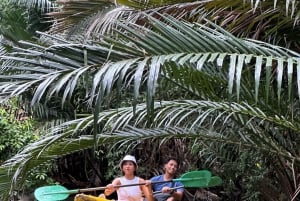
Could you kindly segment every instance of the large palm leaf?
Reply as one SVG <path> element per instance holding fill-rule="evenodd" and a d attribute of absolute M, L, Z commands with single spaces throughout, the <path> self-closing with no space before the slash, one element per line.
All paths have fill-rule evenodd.
<path fill-rule="evenodd" d="M 201 20 L 204 16 L 224 27 L 234 34 L 247 37 L 263 40 L 282 45 L 290 46 L 291 44 L 286 44 L 286 40 L 296 43 L 298 42 L 295 37 L 299 31 L 295 25 L 299 23 L 298 8 L 296 1 L 248 1 L 232 0 L 224 2 L 220 0 L 198 1 L 147 1 L 143 2 L 139 1 L 123 1 L 117 2 L 120 6 L 113 6 L 113 2 L 96 0 L 87 2 L 75 1 L 57 1 L 63 5 L 62 9 L 57 12 L 49 13 L 49 16 L 53 17 L 58 23 L 53 24 L 53 31 L 63 31 L 68 30 L 70 34 L 84 34 L 86 38 L 92 36 L 96 33 L 110 32 L 112 28 L 116 26 L 115 19 L 138 23 L 142 23 L 143 12 L 155 16 L 157 12 L 171 15 L 177 18 L 183 18 L 192 21 Z M 299 45 L 292 45 L 293 48 L 297 48 Z"/>
<path fill-rule="evenodd" d="M 244 104 L 240 104 L 222 103 L 207 101 L 174 101 L 170 102 L 159 102 L 155 104 L 155 120 L 162 123 L 158 125 L 153 124 L 154 129 L 138 129 L 137 127 L 144 127 L 146 119 L 146 105 L 141 105 L 137 107 L 136 116 L 133 115 L 133 108 L 124 108 L 121 110 L 113 110 L 104 112 L 100 114 L 98 123 L 106 125 L 103 130 L 96 138 L 96 143 L 105 146 L 136 146 L 136 142 L 143 142 L 144 140 L 156 138 L 158 139 L 175 138 L 185 138 L 210 142 L 225 143 L 235 145 L 236 149 L 253 149 L 261 153 L 277 155 L 291 160 L 298 159 L 290 155 L 289 151 L 284 148 L 283 144 L 280 144 L 256 129 L 258 123 L 267 125 L 271 123 L 275 127 L 280 127 L 285 125 L 289 122 L 283 119 L 279 120 L 277 117 L 266 119 L 264 114 L 257 108 L 253 108 Z M 20 153 L 8 161 L 0 168 L 1 184 L 2 195 L 6 195 L 9 191 L 11 187 L 15 188 L 23 184 L 24 180 L 30 172 L 29 170 L 52 159 L 84 149 L 92 148 L 95 142 L 93 135 L 83 135 L 76 137 L 79 133 L 92 126 L 93 116 L 72 121 L 57 128 L 50 135 L 39 141 L 28 146 Z M 220 133 L 224 126 L 234 126 L 235 121 L 239 128 L 241 124 L 236 121 L 237 119 L 242 120 L 248 129 L 239 130 L 239 133 Z M 128 127 L 129 122 L 135 122 L 133 127 Z M 226 125 L 217 123 L 224 120 Z M 218 120 L 214 119 L 218 113 Z M 69 129 L 63 129 L 67 126 Z"/>
<path fill-rule="evenodd" d="M 62 86 L 71 86 L 64 89 L 64 97 L 71 95 L 79 79 L 87 70 L 95 74 L 94 82 L 90 95 L 92 103 L 99 85 L 103 91 L 109 92 L 117 78 L 125 80 L 125 74 L 129 72 L 141 72 L 144 68 L 151 79 L 148 83 L 149 89 L 148 93 L 150 100 L 154 93 L 160 65 L 168 65 L 164 70 L 174 69 L 174 65 L 188 65 L 198 70 L 206 69 L 210 67 L 221 66 L 228 68 L 228 94 L 233 94 L 233 87 L 237 89 L 236 94 L 239 98 L 241 83 L 241 74 L 246 66 L 253 66 L 255 99 L 257 100 L 260 88 L 260 81 L 266 82 L 266 92 L 272 93 L 273 88 L 269 88 L 274 81 L 273 76 L 277 79 L 277 98 L 280 103 L 282 96 L 282 86 L 285 78 L 289 89 L 297 88 L 299 77 L 293 76 L 295 67 L 299 65 L 299 58 L 297 53 L 264 43 L 240 39 L 234 37 L 220 28 L 204 26 L 195 27 L 183 22 L 176 22 L 171 18 L 164 18 L 168 26 L 164 23 L 150 17 L 150 22 L 158 32 L 136 25 L 123 27 L 128 33 L 122 38 L 102 43 L 98 46 L 83 46 L 79 44 L 54 45 L 49 48 L 40 46 L 37 52 L 30 50 L 22 49 L 11 56 L 1 57 L 9 63 L 13 61 L 29 65 L 34 67 L 26 69 L 26 76 L 22 70 L 16 71 L 19 67 L 3 65 L 7 72 L 13 72 L 21 75 L 17 77 L 8 75 L 2 76 L 2 80 L 9 79 L 9 83 L 2 84 L 2 95 L 9 93 L 13 95 L 20 94 L 32 86 L 38 86 L 33 99 L 32 103 L 38 102 L 43 97 L 49 97 L 62 90 Z M 274 61 L 278 66 L 276 74 L 272 74 Z M 141 78 L 137 77 L 135 81 L 138 90 Z M 71 55 L 72 60 L 62 59 Z M 131 46 L 123 46 L 130 40 Z M 293 90 L 289 90 L 288 99 L 292 94 Z M 106 63 L 108 54 L 111 62 Z M 263 69 L 266 73 L 266 77 L 261 74 Z M 164 77 L 171 76 L 166 71 Z M 97 65 L 104 65 L 98 70 Z M 40 51 L 47 50 L 45 54 Z M 284 70 L 286 64 L 288 71 Z M 114 43 L 113 49 L 109 48 Z M 45 96 L 47 91 L 50 96 Z M 28 43 L 29 47 L 34 45 Z M 22 59 L 23 55 L 27 58 Z M 32 81 L 28 82 L 29 77 Z M 287 73 L 285 77 L 283 73 Z"/>
<path fill-rule="evenodd" d="M 14 3 L 18 3 L 18 4 L 27 6 L 29 8 L 33 8 L 38 7 L 42 9 L 40 10 L 46 10 L 50 11 L 53 6 L 55 6 L 54 2 L 56 1 L 46 0 L 28 0 L 30 1 L 24 0 L 7 0 L 10 2 Z"/>
<path fill-rule="evenodd" d="M 171 17 L 161 17 L 161 21 L 148 16 L 148 26 L 130 25 L 119 24 L 123 31 L 115 38 L 109 38 L 95 45 L 87 45 L 73 44 L 56 38 L 57 44 L 38 46 L 32 43 L 26 43 L 30 49 L 19 49 L 10 56 L 1 57 L 9 64 L 16 63 L 12 65 L 4 65 L 0 86 L 2 96 L 23 94 L 26 90 L 35 89 L 32 104 L 38 103 L 57 94 L 63 94 L 64 100 L 76 94 L 74 90 L 85 76 L 93 76 L 89 80 L 91 88 L 88 92 L 89 102 L 96 108 L 96 112 L 84 119 L 80 119 L 64 124 L 48 136 L 29 147 L 2 166 L 3 192 L 8 192 L 8 182 L 12 190 L 22 183 L 21 176 L 26 176 L 30 168 L 53 158 L 59 157 L 62 153 L 61 147 L 65 147 L 64 153 L 70 153 L 101 144 L 115 145 L 131 139 L 146 139 L 169 136 L 176 137 L 172 131 L 186 133 L 195 138 L 235 144 L 273 153 L 290 160 L 297 159 L 296 151 L 291 153 L 286 144 L 291 145 L 297 150 L 295 145 L 283 137 L 278 138 L 283 130 L 288 129 L 295 135 L 299 130 L 298 112 L 292 108 L 298 100 L 299 92 L 292 90 L 298 87 L 299 77 L 293 70 L 299 68 L 299 57 L 297 53 L 264 43 L 237 38 L 215 25 L 206 26 L 178 21 Z M 110 105 L 106 98 L 114 96 L 112 92 L 134 88 L 135 103 L 139 102 L 139 94 L 146 85 L 147 102 L 132 108 L 121 108 L 103 111 L 103 106 Z M 161 80 L 170 83 L 170 87 L 176 87 L 187 91 L 191 101 L 187 101 L 159 102 L 155 101 Z M 150 132 L 137 131 L 143 135 L 137 135 L 135 127 L 143 129 L 150 128 Z M 207 79 L 190 80 L 193 73 Z M 219 91 L 218 96 L 205 91 L 204 85 L 208 90 Z M 268 106 L 269 100 L 276 98 L 276 104 Z M 82 146 L 70 143 L 71 136 L 76 143 L 83 142 Z M 11 168 L 15 169 L 7 177 L 7 171 Z M 30 68 L 18 68 L 17 65 L 30 66 Z M 231 102 L 240 100 L 248 102 L 242 103 Z M 224 85 L 215 85 L 216 80 Z M 81 137 L 82 133 L 91 135 Z M 284 88 L 290 89 L 286 94 Z M 166 129 L 168 134 L 162 135 Z M 293 111 L 293 116 L 287 115 Z M 27 73 L 26 79 L 22 74 Z M 128 125 L 132 126 L 128 132 Z"/>

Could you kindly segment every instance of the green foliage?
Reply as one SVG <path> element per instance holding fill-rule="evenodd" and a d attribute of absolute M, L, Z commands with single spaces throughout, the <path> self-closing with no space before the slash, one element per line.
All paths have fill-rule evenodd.
<path fill-rule="evenodd" d="M 24 186 L 24 188 L 28 191 L 32 191 L 38 187 L 46 185 L 55 184 L 55 182 L 49 174 L 53 168 L 52 162 L 47 164 L 44 164 L 32 170 L 26 179 Z"/>
<path fill-rule="evenodd" d="M 127 154 L 125 148 L 126 147 L 118 149 L 113 149 L 109 151 L 106 155 L 106 156 L 108 160 L 107 170 L 105 174 L 105 178 L 108 180 L 111 180 L 117 176 L 115 175 L 121 175 L 121 171 L 119 165 L 118 165 L 121 159 Z"/>
<path fill-rule="evenodd" d="M 225 178 L 230 178 L 225 186 L 226 192 L 231 193 L 238 191 L 243 192 L 243 200 L 255 201 L 258 200 L 261 192 L 257 187 L 257 183 L 262 183 L 267 172 L 268 172 L 268 168 L 264 164 L 262 155 L 254 152 L 250 150 L 244 150 L 236 156 L 239 156 L 231 162 L 228 160 L 224 160 L 223 173 Z"/>
<path fill-rule="evenodd" d="M 0 35 L 3 35 L 6 40 L 8 40 L 4 42 L 9 44 L 11 42 L 17 44 L 21 40 L 32 40 L 36 35 L 36 31 L 46 31 L 49 27 L 51 23 L 47 22 L 43 19 L 43 15 L 41 11 L 37 6 L 29 8 L 26 8 L 24 4 L 13 3 L 8 0 L 2 0 L 0 3 Z M 0 42 L 1 44 L 1 39 Z"/>
<path fill-rule="evenodd" d="M 24 111 L 17 106 L 17 104 L 12 101 L 0 107 L 0 162 L 6 160 L 10 158 L 19 152 L 25 147 L 29 144 L 32 143 L 40 138 L 39 133 L 36 128 L 35 121 L 24 113 Z M 47 184 L 52 184 L 54 183 L 53 179 L 49 175 L 49 171 L 53 168 L 52 163 L 48 163 L 36 167 L 32 169 L 26 178 L 23 188 L 31 191 L 35 189 L 36 187 Z"/>
<path fill-rule="evenodd" d="M 23 8 L 17 5 L 9 3 L 6 1 L 2 1 L 0 4 L 0 34 L 2 34 L 6 38 L 14 42 L 21 40 L 31 39 L 30 38 L 32 34 L 28 29 L 28 15 L 27 11 Z"/>
<path fill-rule="evenodd" d="M 17 115 L 14 115 L 22 110 L 20 110 L 17 108 L 6 107 L 0 107 L 0 134 L 1 132 L 0 139 L 0 160 L 4 161 L 5 160 L 11 157 L 21 150 L 25 146 L 34 141 L 38 139 L 38 135 L 35 131 L 34 124 L 33 120 L 27 117 L 27 118 L 23 120 L 19 119 L 16 119 Z"/>
<path fill-rule="evenodd" d="M 41 42 L 21 42 L 22 46 L 14 48 L 14 52 L 3 56 L 2 75 L 0 81 L 0 95 L 6 97 L 28 95 L 29 104 L 34 107 L 51 103 L 67 109 L 74 108 L 74 119 L 60 124 L 38 141 L 23 149 L 0 167 L 0 195 L 5 199 L 17 188 L 23 185 L 25 180 L 32 177 L 44 182 L 47 177 L 47 170 L 31 170 L 53 159 L 80 152 L 84 149 L 98 149 L 99 158 L 106 157 L 108 161 L 105 178 L 112 178 L 120 173 L 118 163 L 121 157 L 135 149 L 147 140 L 168 139 L 191 140 L 193 144 L 201 143 L 195 154 L 199 154 L 195 161 L 203 159 L 210 165 L 205 168 L 214 168 L 216 174 L 224 177 L 226 194 L 229 200 L 256 200 L 263 194 L 269 197 L 267 201 L 297 193 L 296 180 L 293 175 L 299 175 L 299 130 L 300 60 L 297 36 L 299 29 L 293 29 L 298 22 L 298 16 L 295 21 L 277 11 L 281 7 L 274 5 L 273 1 L 256 1 L 255 5 L 244 4 L 240 1 L 201 1 L 190 3 L 185 2 L 143 12 L 118 8 L 108 14 L 104 11 L 111 7 L 104 2 L 71 0 L 63 4 L 63 11 L 52 13 L 57 19 L 57 31 L 62 26 L 67 33 L 73 34 L 72 30 L 81 27 L 80 32 L 87 30 L 85 44 L 78 43 L 82 38 L 76 34 L 69 38 L 49 33 L 42 33 Z M 154 150 L 154 155 L 159 155 L 160 146 L 154 143 L 148 154 Z M 282 160 L 284 165 L 275 166 L 273 155 Z M 273 192 L 264 190 L 267 184 L 278 187 Z M 182 158 L 189 155 L 185 149 L 179 149 Z M 298 14 L 298 3 L 293 9 Z M 239 194 L 239 199 L 234 199 L 234 193 Z M 115 19 L 121 19 L 120 23 L 115 24 Z M 47 107 L 44 113 L 52 113 Z M 290 1 L 285 1 L 288 10 Z M 92 21 L 90 25 L 82 23 Z M 287 37 L 286 33 L 291 33 L 291 37 Z M 175 143 L 169 146 L 179 147 Z M 134 107 L 128 106 L 132 101 Z"/>

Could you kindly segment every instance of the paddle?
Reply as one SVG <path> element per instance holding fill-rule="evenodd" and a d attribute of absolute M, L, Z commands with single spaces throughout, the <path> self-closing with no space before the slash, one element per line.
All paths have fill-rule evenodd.
<path fill-rule="evenodd" d="M 101 190 L 105 190 L 107 188 L 105 187 L 98 187 L 82 189 L 69 190 L 63 186 L 59 185 L 53 185 L 51 186 L 47 186 L 41 187 L 36 189 L 34 193 L 35 198 L 39 201 L 57 201 L 66 199 L 70 194 L 82 193 L 85 192 Z M 179 178 L 166 181 L 162 181 L 152 182 L 152 184 L 157 183 L 176 182 L 180 182 L 182 183 L 184 187 L 201 187 L 208 184 L 211 178 L 211 172 L 207 170 L 202 170 L 200 171 L 194 171 L 188 172 L 184 174 Z M 135 184 L 121 185 L 115 186 L 115 188 L 133 186 L 140 185 L 144 185 L 147 183 L 139 183 Z"/>
<path fill-rule="evenodd" d="M 211 187 L 218 186 L 222 184 L 222 179 L 218 176 L 215 176 L 211 177 L 211 178 L 207 186 L 205 187 Z"/>
<path fill-rule="evenodd" d="M 222 179 L 218 176 L 213 176 L 208 183 L 202 186 L 201 187 L 200 185 L 196 187 L 202 188 L 206 188 L 211 187 L 218 186 L 222 184 Z M 176 186 L 178 187 L 169 188 L 173 190 L 174 190 L 186 187 L 184 186 Z M 153 192 L 154 195 L 160 193 L 162 193 L 162 191 L 157 191 Z"/>
<path fill-rule="evenodd" d="M 170 190 L 181 189 L 179 188 L 184 188 L 184 186 L 180 186 L 176 187 L 170 188 Z M 161 191 L 156 191 L 152 193 L 154 194 L 152 195 L 158 194 L 163 192 Z"/>

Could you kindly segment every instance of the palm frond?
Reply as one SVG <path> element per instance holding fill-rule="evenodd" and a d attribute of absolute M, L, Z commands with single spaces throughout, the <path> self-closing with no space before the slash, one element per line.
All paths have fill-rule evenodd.
<path fill-rule="evenodd" d="M 2 79 L 16 79 L 8 84 L 2 81 L 2 93 L 10 91 L 13 95 L 23 93 L 25 89 L 38 84 L 40 90 L 36 91 L 33 103 L 39 101 L 46 93 L 45 89 L 53 82 L 60 83 L 50 90 L 50 95 L 59 92 L 63 86 L 71 85 L 73 90 L 81 74 L 91 70 L 95 72 L 91 98 L 94 98 L 93 94 L 98 94 L 97 89 L 103 90 L 102 94 L 109 94 L 115 82 L 123 83 L 126 73 L 140 72 L 143 68 L 148 80 L 148 100 L 151 100 L 155 93 L 156 85 L 159 75 L 159 67 L 175 62 L 178 67 L 186 65 L 200 71 L 211 66 L 219 66 L 227 69 L 229 95 L 233 94 L 234 87 L 236 87 L 237 98 L 239 97 L 241 82 L 241 76 L 247 68 L 253 69 L 255 97 L 258 101 L 261 80 L 265 82 L 268 87 L 276 80 L 277 84 L 277 95 L 278 103 L 283 98 L 282 89 L 285 82 L 285 77 L 288 77 L 289 96 L 298 87 L 299 76 L 294 76 L 294 68 L 299 69 L 300 62 L 298 54 L 287 49 L 257 41 L 251 40 L 238 39 L 216 25 L 211 24 L 212 28 L 198 24 L 191 24 L 178 21 L 171 17 L 163 17 L 165 22 L 149 17 L 149 24 L 152 29 L 137 25 L 126 26 L 121 24 L 126 32 L 119 33 L 122 37 L 115 40 L 109 40 L 96 46 L 84 46 L 76 44 L 60 44 L 41 48 L 40 52 L 31 52 L 22 48 L 21 53 L 16 52 L 14 56 L 5 56 L 1 59 L 25 63 L 38 66 L 38 68 L 32 68 L 30 73 L 26 72 L 26 79 L 23 74 L 16 77 L 2 75 Z M 274 62 L 277 66 L 277 71 L 275 75 L 269 73 L 265 74 L 276 78 L 262 76 L 264 71 L 271 72 L 274 67 Z M 84 51 L 88 52 L 88 63 L 84 66 Z M 101 65 L 110 60 L 110 62 L 101 67 L 99 71 L 94 71 L 96 66 Z M 66 89 L 63 96 L 68 97 L 73 92 Z M 49 72 L 42 76 L 41 71 Z M 68 61 L 62 58 L 71 58 Z M 28 77 L 33 80 L 28 82 Z M 136 84 L 141 83 L 137 79 Z M 69 80 L 70 76 L 75 79 Z M 265 91 L 274 90 L 270 88 Z M 170 76 L 171 72 L 165 75 Z M 26 59 L 21 57 L 26 55 Z M 141 88 L 136 85 L 136 89 Z"/>
<path fill-rule="evenodd" d="M 102 37 L 102 35 L 113 32 L 113 29 L 117 27 L 117 22 L 122 21 L 126 24 L 132 23 L 143 24 L 144 22 L 144 15 L 146 14 L 157 17 L 157 12 L 161 13 L 171 15 L 179 19 L 182 18 L 195 17 L 190 15 L 190 13 L 193 13 L 204 7 L 204 6 L 207 1 L 198 1 L 196 2 L 188 2 L 180 3 L 174 2 L 171 4 L 162 3 L 161 7 L 153 7 L 146 9 L 138 3 L 132 3 L 131 7 L 120 5 L 116 7 L 107 5 L 108 9 L 102 9 L 97 13 L 86 18 L 80 25 L 80 30 L 85 32 L 85 36 L 86 40 L 92 37 Z M 73 17 L 66 12 L 67 17 L 63 18 L 59 17 L 60 13 L 49 13 L 49 15 L 55 17 L 53 18 L 58 19 L 59 23 L 54 24 L 52 30 L 55 31 L 62 31 L 71 28 L 70 35 L 75 25 L 66 20 Z M 69 23 L 69 27 L 65 25 Z M 122 2 L 126 5 L 128 3 Z M 133 9 L 138 7 L 139 9 Z M 143 9 L 141 12 L 140 9 Z"/>
<path fill-rule="evenodd" d="M 10 2 L 14 3 L 18 3 L 18 4 L 27 6 L 29 8 L 34 8 L 38 7 L 39 8 L 43 11 L 43 10 L 48 11 L 50 11 L 55 5 L 55 1 L 47 0 L 7 0 Z"/>
<path fill-rule="evenodd" d="M 0 56 L 1 56 L 7 53 L 6 48 L 4 46 L 4 39 L 2 35 L 0 35 Z"/>
<path fill-rule="evenodd" d="M 192 132 L 197 132 L 202 129 L 218 133 L 222 133 L 222 137 L 229 137 L 238 141 L 242 144 L 245 143 L 251 143 L 255 146 L 268 147 L 268 149 L 286 155 L 284 148 L 285 140 L 282 138 L 282 144 L 273 139 L 275 135 L 278 139 L 281 135 L 281 131 L 273 128 L 289 129 L 292 132 L 299 132 L 300 126 L 298 121 L 274 114 L 267 113 L 256 107 L 251 106 L 246 103 L 241 104 L 225 102 L 199 101 L 187 100 L 185 101 L 170 101 L 156 102 L 154 105 L 154 120 L 150 122 L 147 116 L 147 108 L 146 104 L 138 105 L 134 111 L 132 107 L 125 107 L 101 112 L 98 117 L 97 125 L 103 125 L 100 133 L 120 131 L 127 127 L 128 125 L 132 125 L 137 128 L 144 128 L 150 125 L 153 128 L 183 128 Z M 54 134 L 58 136 L 55 141 L 81 133 L 86 130 L 90 130 L 95 123 L 92 115 L 63 124 L 55 130 Z M 231 128 L 228 132 L 224 132 L 224 127 L 230 126 L 234 131 L 234 127 L 239 126 L 239 133 L 231 133 Z M 262 130 L 270 130 L 268 133 Z M 244 127 L 241 129 L 240 125 Z M 63 129 L 68 128 L 67 131 Z"/>
<path fill-rule="evenodd" d="M 299 30 L 296 24 L 299 24 L 299 16 L 289 16 L 285 11 L 284 2 L 282 1 L 279 5 L 273 7 L 273 3 L 270 1 L 259 1 L 259 9 L 253 8 L 253 4 L 249 2 L 242 5 L 239 1 L 233 0 L 225 3 L 221 1 L 214 1 L 206 4 L 205 9 L 202 15 L 208 15 L 208 18 L 221 26 L 238 37 L 246 37 L 266 41 L 270 43 L 294 49 L 299 50 L 299 45 L 297 40 L 294 39 L 295 35 Z M 299 8 L 297 6 L 293 8 L 296 13 L 298 13 Z M 282 37 L 283 32 L 286 37 Z M 289 44 L 285 42 L 289 40 Z M 198 14 L 201 18 L 201 13 Z M 286 1 L 287 4 L 291 2 Z"/>
<path fill-rule="evenodd" d="M 2 83 L 1 88 L 3 95 L 8 93 L 12 96 L 19 95 L 27 91 L 34 86 L 36 86 L 35 94 L 32 100 L 32 105 L 40 101 L 42 97 L 46 98 L 45 94 L 49 94 L 48 98 L 57 95 L 60 91 L 64 91 L 62 95 L 63 99 L 62 103 L 71 96 L 76 86 L 83 80 L 79 79 L 85 74 L 91 74 L 102 64 L 106 61 L 108 55 L 111 54 L 111 59 L 116 58 L 128 57 L 129 55 L 125 53 L 117 52 L 114 53 L 109 49 L 98 46 L 87 46 L 88 61 L 85 66 L 84 56 L 85 48 L 83 50 L 81 44 L 70 44 L 47 46 L 38 46 L 34 43 L 24 42 L 24 48 L 17 48 L 15 52 L 10 55 L 5 55 L 1 57 L 3 62 L 2 69 L 4 70 L 1 79 Z M 16 65 L 11 65 L 13 61 Z M 5 80 L 11 80 L 8 82 Z"/>
<path fill-rule="evenodd" d="M 206 68 L 216 68 L 215 66 L 225 67 L 228 75 L 228 90 L 229 94 L 233 94 L 234 85 L 237 90 L 237 98 L 239 96 L 241 85 L 241 76 L 244 71 L 250 71 L 253 67 L 253 78 L 255 81 L 255 97 L 257 102 L 260 88 L 260 80 L 265 82 L 268 87 L 275 80 L 269 76 L 275 76 L 277 83 L 277 98 L 280 103 L 282 96 L 282 90 L 284 77 L 289 77 L 289 82 L 291 89 L 297 89 L 298 76 L 293 76 L 294 81 L 290 80 L 295 68 L 298 69 L 299 61 L 299 55 L 292 51 L 280 47 L 257 41 L 251 40 L 238 39 L 216 25 L 211 25 L 215 28 L 211 28 L 197 24 L 193 25 L 177 21 L 173 18 L 165 18 L 166 23 L 150 17 L 150 24 L 153 30 L 137 25 L 123 27 L 127 32 L 127 34 L 119 33 L 127 40 L 134 44 L 134 46 L 144 49 L 148 54 L 153 56 L 148 58 L 135 60 L 136 64 L 131 60 L 107 64 L 104 69 L 100 72 L 104 78 L 106 74 L 118 75 L 117 72 L 111 72 L 120 69 L 125 70 L 119 66 L 130 66 L 142 68 L 150 70 L 152 65 L 156 68 L 172 63 L 177 63 L 173 69 L 186 65 L 192 67 L 200 71 Z M 148 85 L 150 99 L 155 90 L 156 81 L 148 81 Z M 271 72 L 274 67 L 273 63 L 277 64 L 277 74 L 273 74 L 267 73 L 268 78 L 263 76 L 264 71 Z M 105 80 L 102 85 L 105 89 L 107 83 L 111 83 L 116 77 L 109 77 L 110 81 Z M 114 41 L 114 47 L 122 46 L 118 41 Z M 94 82 L 94 89 L 96 89 L 100 83 Z M 285 66 L 290 66 L 288 71 L 284 70 Z M 288 73 L 289 76 L 283 76 L 283 73 Z M 171 71 L 167 76 L 171 75 L 175 71 Z M 143 64 L 143 67 L 138 64 Z M 266 89 L 267 91 L 273 89 Z"/>
<path fill-rule="evenodd" d="M 273 127 L 291 127 L 299 131 L 299 123 L 292 122 L 282 117 L 267 115 L 258 108 L 252 107 L 246 104 L 238 104 L 203 101 L 172 101 L 168 102 L 161 102 L 155 103 L 155 121 L 153 121 L 153 129 L 145 129 L 147 119 L 146 110 L 146 105 L 144 104 L 137 107 L 136 115 L 133 115 L 133 107 L 116 110 L 105 111 L 99 114 L 98 121 L 98 125 L 105 125 L 101 133 L 97 135 L 96 142 L 98 146 L 109 145 L 110 148 L 126 145 L 131 146 L 136 146 L 141 142 L 145 140 L 174 138 L 178 138 L 182 139 L 186 138 L 219 143 L 226 143 L 249 149 L 254 149 L 258 151 L 280 155 L 289 158 L 298 159 L 286 150 L 277 142 L 266 136 L 258 139 L 267 139 L 267 141 L 254 141 L 255 137 L 251 135 L 261 135 L 261 132 L 256 132 L 257 129 L 263 125 L 273 124 Z M 85 149 L 92 148 L 95 142 L 93 135 L 81 135 L 79 134 L 93 125 L 93 116 L 75 120 L 61 125 L 53 130 L 49 135 L 25 148 L 24 150 L 3 164 L 0 169 L 0 175 L 2 179 L 0 185 L 1 192 L 6 192 L 1 195 L 6 196 L 18 186 L 22 186 L 24 179 L 31 169 L 48 161 L 56 158 L 61 157 L 61 153 L 70 154 Z M 232 128 L 238 119 L 243 121 L 243 125 L 249 128 L 240 130 L 240 133 L 218 133 L 220 125 L 222 127 L 230 125 Z M 223 122 L 223 124 L 217 123 L 218 121 Z M 218 119 L 213 119 L 216 115 Z"/>
<path fill-rule="evenodd" d="M 125 7 L 111 10 L 114 6 L 112 2 L 104 2 L 99 0 L 99 5 L 94 8 L 87 8 L 83 1 L 65 1 L 65 7 L 70 13 L 56 14 L 60 20 L 58 25 L 69 23 L 67 29 L 80 21 L 80 26 L 88 30 L 85 36 L 92 36 L 81 43 L 82 38 L 74 37 L 66 38 L 43 33 L 39 43 L 21 41 L 21 47 L 16 46 L 10 54 L 1 55 L 0 97 L 6 97 L 32 95 L 30 100 L 33 108 L 39 108 L 54 99 L 62 108 L 73 102 L 74 113 L 79 111 L 86 114 L 74 114 L 75 120 L 62 123 L 48 132 L 43 138 L 25 148 L 15 156 L 0 166 L 0 199 L 5 200 L 16 189 L 21 189 L 30 171 L 48 161 L 86 149 L 97 148 L 117 148 L 125 146 L 129 149 L 137 147 L 141 142 L 149 140 L 178 138 L 195 140 L 195 144 L 199 142 L 211 142 L 212 147 L 206 146 L 208 151 L 219 145 L 219 150 L 228 147 L 233 150 L 252 150 L 266 156 L 276 156 L 299 164 L 299 139 L 298 135 L 300 128 L 298 104 L 300 93 L 300 58 L 296 48 L 287 49 L 279 46 L 255 40 L 239 38 L 246 36 L 256 36 L 253 30 L 267 28 L 271 40 L 284 40 L 268 23 L 276 21 L 283 32 L 291 32 L 291 21 L 298 22 L 297 1 L 243 1 L 250 4 L 242 4 L 241 0 L 224 1 L 204 1 L 181 4 L 177 2 L 171 6 L 162 6 L 159 1 L 143 2 L 131 1 L 132 5 L 140 3 L 144 10 L 146 5 L 155 6 L 143 13 Z M 290 19 L 281 16 L 283 4 L 288 12 L 295 9 Z M 215 21 L 229 30 L 238 31 L 233 34 L 210 21 Z M 83 103 L 89 106 L 83 111 L 77 108 Z M 85 19 L 78 19 L 74 13 L 78 11 L 83 11 L 78 15 Z M 94 0 L 87 3 L 90 7 L 98 2 Z M 103 37 L 108 29 L 113 32 Z M 233 12 L 232 8 L 239 8 L 239 12 Z M 108 19 L 109 14 L 114 15 L 113 20 Z M 291 42 L 291 46 L 296 47 L 297 43 Z M 244 28 L 241 34 L 238 28 Z M 168 93 L 161 95 L 165 89 Z M 173 12 L 177 18 L 171 16 Z M 134 106 L 130 106 L 132 99 Z M 97 18 L 104 16 L 103 20 Z"/>
<path fill-rule="evenodd" d="M 102 13 L 108 12 L 115 7 L 113 2 L 110 0 L 101 0 L 79 1 L 63 1 L 58 0 L 57 3 L 62 7 L 57 11 L 48 13 L 47 16 L 55 20 L 55 24 L 54 22 L 51 32 L 55 33 L 58 32 L 62 32 L 68 29 L 70 36 L 74 32 L 78 29 L 82 32 L 88 29 L 89 26 L 94 23 L 94 22 L 98 17 L 102 18 Z"/>
<path fill-rule="evenodd" d="M 256 39 L 271 40 L 277 44 L 286 45 L 284 39 L 278 31 L 286 34 L 285 36 L 297 43 L 297 40 L 293 39 L 295 34 L 291 34 L 291 29 L 294 33 L 299 31 L 295 25 L 299 23 L 299 16 L 293 13 L 298 13 L 298 4 L 294 1 L 280 1 L 280 4 L 276 1 L 262 1 L 258 0 L 253 3 L 253 1 L 230 0 L 225 2 L 221 0 L 212 0 L 192 2 L 186 1 L 173 1 L 120 1 L 121 5 L 114 9 L 114 5 L 107 2 L 107 6 L 104 6 L 96 12 L 91 12 L 91 6 L 87 9 L 75 5 L 87 4 L 84 2 L 76 1 L 61 2 L 65 5 L 62 11 L 52 13 L 48 13 L 59 22 L 54 24 L 53 30 L 60 31 L 69 29 L 69 33 L 78 34 L 75 28 L 84 32 L 87 38 L 92 35 L 102 34 L 107 31 L 110 32 L 116 25 L 115 19 L 132 23 L 143 23 L 143 13 L 157 17 L 156 13 L 171 15 L 179 19 L 185 19 L 191 22 L 207 18 L 222 26 L 231 32 L 241 37 L 250 37 Z M 79 13 L 83 16 L 79 19 L 76 13 Z M 100 5 L 103 1 L 94 1 Z M 82 23 L 75 23 L 79 21 Z M 292 12 L 291 16 L 288 15 Z"/>

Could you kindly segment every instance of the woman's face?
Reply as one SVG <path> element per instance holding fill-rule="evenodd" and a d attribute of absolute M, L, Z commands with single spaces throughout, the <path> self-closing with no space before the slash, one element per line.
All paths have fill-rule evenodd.
<path fill-rule="evenodd" d="M 125 175 L 128 174 L 133 174 L 136 169 L 135 164 L 131 161 L 124 161 L 122 165 L 122 170 Z"/>

